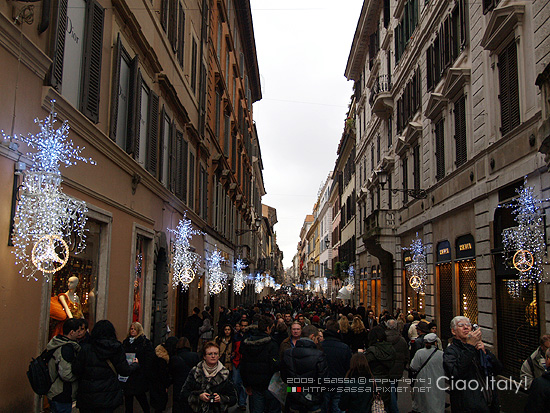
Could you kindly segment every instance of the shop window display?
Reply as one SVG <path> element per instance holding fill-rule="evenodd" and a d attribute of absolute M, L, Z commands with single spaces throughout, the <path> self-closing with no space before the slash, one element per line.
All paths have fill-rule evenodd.
<path fill-rule="evenodd" d="M 145 241 L 144 237 L 138 235 L 136 242 L 135 270 L 133 302 L 133 311 L 132 322 L 142 322 L 143 316 L 143 311 L 142 307 L 143 303 L 144 270 L 145 264 Z"/>
<path fill-rule="evenodd" d="M 50 337 L 60 333 L 65 319 L 69 317 L 84 318 L 88 321 L 90 330 L 92 328 L 96 317 L 96 299 L 97 287 L 99 240 L 100 227 L 98 223 L 89 220 L 87 226 L 86 249 L 79 254 L 70 256 L 66 266 L 52 276 L 52 287 L 50 309 L 50 320 L 49 333 Z"/>

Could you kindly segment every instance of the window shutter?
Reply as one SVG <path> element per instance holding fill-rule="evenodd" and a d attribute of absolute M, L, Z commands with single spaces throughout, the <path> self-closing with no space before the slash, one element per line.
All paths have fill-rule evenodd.
<path fill-rule="evenodd" d="M 455 135 L 456 157 L 456 166 L 458 167 L 466 163 L 467 159 L 467 149 L 466 128 L 465 105 L 465 96 L 460 97 L 454 105 L 455 123 Z"/>
<path fill-rule="evenodd" d="M 168 20 L 169 12 L 168 8 L 169 4 L 169 0 L 161 0 L 161 25 L 164 31 L 167 32 L 168 26 Z"/>
<path fill-rule="evenodd" d="M 159 130 L 159 96 L 151 90 L 149 100 L 150 100 L 149 109 L 149 118 L 148 145 L 148 150 L 146 162 L 146 168 L 153 176 L 157 177 L 157 165 L 159 157 L 159 138 L 158 134 Z M 158 174 L 160 179 L 162 179 L 162 159 L 163 153 L 161 144 L 160 157 L 161 172 Z M 161 143 L 163 138 L 161 137 Z"/>
<path fill-rule="evenodd" d="M 142 81 L 142 76 L 140 71 L 138 70 L 135 87 L 135 99 L 134 103 L 133 124 L 133 145 L 132 152 L 135 160 L 139 159 L 140 135 L 140 129 L 141 107 Z"/>
<path fill-rule="evenodd" d="M 187 199 L 188 177 L 188 142 L 185 140 L 183 140 L 182 145 L 182 151 L 181 174 L 182 183 L 181 188 L 182 194 L 181 198 L 184 203 L 187 203 Z"/>
<path fill-rule="evenodd" d="M 426 64 L 427 70 L 426 74 L 427 84 L 427 90 L 428 92 L 433 90 L 433 65 L 432 55 L 433 51 L 433 45 L 430 45 L 427 50 L 426 53 Z"/>
<path fill-rule="evenodd" d="M 95 0 L 90 0 L 87 4 L 86 17 L 87 21 L 87 25 L 85 33 L 84 56 L 84 70 L 82 86 L 81 112 L 94 123 L 98 123 L 99 119 L 100 86 L 101 74 L 101 65 L 103 34 L 104 10 L 102 6 Z"/>
<path fill-rule="evenodd" d="M 183 186 L 182 182 L 184 162 L 183 157 L 183 133 L 177 129 L 176 133 L 175 144 L 175 162 L 172 163 L 172 168 L 171 168 L 174 172 L 174 181 L 175 185 L 174 192 L 178 198 L 183 199 Z"/>
<path fill-rule="evenodd" d="M 384 27 L 387 28 L 389 24 L 391 16 L 390 13 L 390 0 L 384 0 Z"/>
<path fill-rule="evenodd" d="M 189 195 L 188 204 L 189 208 L 194 209 L 194 201 L 195 197 L 194 193 L 195 185 L 195 158 L 194 154 L 190 152 L 189 155 Z"/>
<path fill-rule="evenodd" d="M 501 132 L 503 136 L 510 131 L 520 123 L 518 74 L 517 65 L 517 52 L 515 39 L 498 56 L 499 83 L 500 91 L 499 97 L 501 108 Z"/>
<path fill-rule="evenodd" d="M 435 125 L 436 151 L 436 179 L 438 180 L 442 179 L 445 175 L 445 160 L 444 137 L 444 119 L 440 119 Z"/>
<path fill-rule="evenodd" d="M 164 157 L 164 153 L 163 148 L 166 131 L 165 130 L 165 124 L 166 114 L 164 104 L 160 111 L 160 117 L 158 122 L 159 124 L 158 128 L 159 132 L 159 145 L 160 149 L 159 156 L 159 181 L 161 181 L 165 178 L 163 175 L 163 163 L 165 162 Z M 168 189 L 172 189 L 168 180 Z M 171 143 L 169 140 L 168 144 L 170 145 Z M 169 162 L 168 158 L 166 161 Z M 169 152 L 170 155 L 170 149 Z M 169 173 L 170 176 L 170 170 Z"/>
<path fill-rule="evenodd" d="M 185 11 L 184 13 L 183 5 L 179 2 L 179 9 L 178 32 L 178 38 L 177 55 L 177 59 L 181 67 L 183 68 L 184 60 L 184 55 L 185 33 Z"/>
<path fill-rule="evenodd" d="M 414 180 L 413 183 L 415 191 L 420 189 L 420 183 L 421 179 L 420 172 L 420 146 L 416 145 L 413 150 L 413 176 Z"/>
<path fill-rule="evenodd" d="M 56 90 L 61 91 L 63 70 L 63 66 L 65 42 L 65 36 L 67 24 L 67 18 L 68 0 L 58 0 L 54 44 L 53 59 L 51 73 L 50 83 Z"/>
<path fill-rule="evenodd" d="M 169 11 L 168 34 L 169 40 L 171 44 L 173 52 L 177 52 L 177 32 L 178 4 L 177 0 L 170 0 Z"/>
<path fill-rule="evenodd" d="M 179 159 L 177 143 L 177 134 L 179 133 L 183 136 L 182 132 L 177 131 L 174 123 L 172 128 L 170 128 L 169 139 L 168 154 L 169 158 L 167 161 L 169 162 L 168 169 L 168 187 L 171 192 L 176 193 L 177 189 L 177 165 L 179 164 L 178 159 Z"/>
<path fill-rule="evenodd" d="M 122 44 L 120 38 L 120 34 L 118 34 L 114 52 L 113 78 L 111 95 L 111 106 L 110 127 L 110 131 L 109 135 L 112 140 L 116 141 L 118 113 L 119 92 L 120 84 L 120 75 L 122 52 Z"/>

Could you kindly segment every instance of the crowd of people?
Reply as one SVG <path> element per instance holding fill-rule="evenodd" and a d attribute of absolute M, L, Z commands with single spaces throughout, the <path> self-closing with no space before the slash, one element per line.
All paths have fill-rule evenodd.
<path fill-rule="evenodd" d="M 502 367 L 499 361 L 484 345 L 480 329 L 476 329 L 465 316 L 456 316 L 451 323 L 453 340 L 443 344 L 437 335 L 437 326 L 415 310 L 406 315 L 399 309 L 393 314 L 386 310 L 377 317 L 372 308 L 361 303 L 357 308 L 323 298 L 281 295 L 266 298 L 250 308 L 238 307 L 232 310 L 221 307 L 215 323 L 210 308 L 195 308 L 185 323 L 181 338 L 169 337 L 155 348 L 145 335 L 141 323 L 131 323 L 126 339 L 119 342 L 113 324 L 106 320 L 98 321 L 89 333 L 84 319 L 68 319 L 63 326 L 63 333 L 54 337 L 47 348 L 56 350 L 49 364 L 53 384 L 47 396 L 53 412 L 70 412 L 74 401 L 81 412 L 111 412 L 124 403 L 126 412 L 132 412 L 135 398 L 144 412 L 164 412 L 168 405 L 169 387 L 172 386 L 172 412 L 224 412 L 234 405 L 240 411 L 301 413 L 310 412 L 398 412 L 398 381 L 404 377 L 410 377 L 413 412 L 443 412 L 450 404 L 451 412 L 500 412 L 498 394 L 489 379 L 500 373 Z M 541 345 L 524 364 L 521 374 L 529 377 L 527 387 L 531 387 L 530 411 L 545 411 L 549 406 L 546 394 L 550 386 L 550 377 L 545 367 L 550 365 L 550 336 L 542 336 Z M 479 385 L 455 385 L 462 381 Z"/>

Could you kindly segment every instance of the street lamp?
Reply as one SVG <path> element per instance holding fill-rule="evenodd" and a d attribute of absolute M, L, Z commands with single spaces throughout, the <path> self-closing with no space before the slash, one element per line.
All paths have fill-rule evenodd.
<path fill-rule="evenodd" d="M 260 228 L 262 219 L 258 217 L 259 218 L 256 218 L 254 223 L 255 225 L 255 227 L 250 229 L 244 229 L 236 230 L 236 235 L 239 236 L 251 231 L 256 231 Z"/>
<path fill-rule="evenodd" d="M 327 250 L 330 246 L 330 241 L 328 237 L 325 239 L 325 246 Z"/>
<path fill-rule="evenodd" d="M 402 192 L 406 193 L 413 198 L 418 199 L 427 199 L 427 194 L 426 190 L 422 189 L 408 189 L 388 188 L 391 192 L 395 194 L 397 192 Z M 378 177 L 380 187 L 383 191 L 385 189 L 384 187 L 387 182 L 388 178 L 387 172 L 383 170 L 374 171 Z"/>

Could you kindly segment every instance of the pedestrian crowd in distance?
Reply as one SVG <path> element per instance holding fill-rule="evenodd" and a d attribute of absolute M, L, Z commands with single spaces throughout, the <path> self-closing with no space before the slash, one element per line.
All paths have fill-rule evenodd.
<path fill-rule="evenodd" d="M 236 405 L 240 411 L 301 413 L 310 412 L 398 412 L 398 381 L 404 377 L 415 378 L 411 382 L 412 412 L 443 412 L 446 408 L 446 388 L 450 395 L 451 412 L 500 412 L 498 392 L 488 379 L 496 377 L 502 369 L 501 364 L 482 342 L 482 330 L 471 324 L 468 318 L 459 315 L 451 321 L 452 341 L 441 343 L 434 321 L 428 322 L 417 310 L 405 315 L 399 308 L 393 314 L 384 309 L 378 317 L 372 308 L 361 303 L 357 308 L 321 297 L 308 298 L 305 294 L 269 296 L 249 308 L 239 306 L 232 310 L 220 306 L 216 323 L 209 307 L 195 308 L 184 324 L 181 338 L 170 337 L 155 347 L 146 336 L 140 322 L 131 323 L 125 340 L 119 342 L 114 327 L 108 320 L 98 321 L 89 333 L 85 319 L 67 319 L 63 326 L 63 333 L 52 338 L 46 348 L 54 352 L 48 364 L 52 384 L 47 396 L 51 412 L 71 412 L 74 402 L 80 412 L 112 412 L 124 403 L 125 412 L 132 412 L 135 398 L 144 412 L 164 412 L 169 404 L 169 389 L 172 385 L 172 412 L 224 412 Z M 550 365 L 550 335 L 541 337 L 541 345 L 523 365 L 522 374 L 531 390 L 529 404 L 531 412 L 547 411 L 549 404 L 550 374 L 545 368 Z M 460 381 L 479 385 L 458 386 Z"/>

